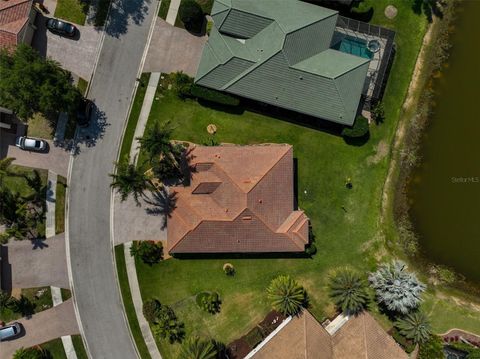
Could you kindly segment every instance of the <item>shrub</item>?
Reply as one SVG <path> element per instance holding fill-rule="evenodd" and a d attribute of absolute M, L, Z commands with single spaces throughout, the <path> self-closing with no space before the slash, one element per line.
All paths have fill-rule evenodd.
<path fill-rule="evenodd" d="M 391 264 L 384 264 L 375 272 L 370 274 L 369 279 L 370 283 L 376 291 L 377 299 L 379 303 L 385 305 L 388 310 L 401 313 L 406 314 L 413 309 L 417 308 L 421 300 L 420 296 L 426 289 L 425 285 L 418 280 L 415 275 L 407 271 L 407 265 L 400 261 L 396 261 Z"/>
<path fill-rule="evenodd" d="M 428 317 L 422 312 L 416 312 L 408 314 L 405 318 L 400 319 L 395 322 L 395 326 L 403 336 L 414 341 L 416 344 L 425 342 L 429 339 L 431 334 L 430 323 Z"/>
<path fill-rule="evenodd" d="M 341 135 L 344 137 L 353 138 L 357 138 L 365 136 L 369 131 L 369 127 L 368 120 L 364 117 L 362 116 L 358 116 L 355 121 L 352 127 L 345 127 L 342 131 Z"/>
<path fill-rule="evenodd" d="M 179 98 L 184 99 L 191 97 L 191 92 L 194 80 L 194 79 L 181 71 L 180 72 L 176 72 L 172 75 L 173 83 L 173 87 L 177 94 Z"/>
<path fill-rule="evenodd" d="M 134 241 L 130 249 L 130 253 L 133 257 L 141 259 L 145 264 L 152 265 L 158 263 L 162 259 L 163 255 L 163 244 L 159 241 Z"/>
<path fill-rule="evenodd" d="M 46 359 L 49 357 L 47 352 L 41 349 L 33 348 L 29 348 L 25 349 L 23 347 L 17 350 L 16 350 L 13 356 L 13 359 Z"/>
<path fill-rule="evenodd" d="M 182 22 L 187 30 L 199 33 L 203 24 L 204 18 L 203 12 L 200 6 L 196 1 L 192 0 L 185 0 L 181 2 L 179 9 L 179 15 Z"/>
<path fill-rule="evenodd" d="M 336 273 L 330 279 L 329 288 L 330 292 L 330 296 L 338 308 L 349 314 L 356 314 L 361 312 L 365 308 L 368 303 L 369 297 L 366 288 L 366 284 L 359 274 L 350 270 L 341 270 Z"/>
<path fill-rule="evenodd" d="M 223 269 L 226 275 L 229 276 L 234 276 L 235 274 L 235 269 L 233 265 L 229 263 L 225 263 L 223 267 Z"/>
<path fill-rule="evenodd" d="M 442 358 L 444 354 L 443 351 L 443 343 L 440 337 L 436 335 L 432 335 L 428 341 L 420 345 L 419 350 L 418 359 L 433 359 Z"/>
<path fill-rule="evenodd" d="M 159 312 L 157 317 L 157 321 L 153 327 L 153 332 L 155 336 L 165 339 L 168 339 L 171 344 L 175 342 L 181 342 L 185 335 L 184 323 L 179 321 L 174 312 L 170 307 L 166 306 L 162 306 Z"/>
<path fill-rule="evenodd" d="M 305 252 L 308 256 L 312 256 L 317 253 L 317 249 L 314 243 L 311 243 L 306 247 Z"/>
<path fill-rule="evenodd" d="M 371 112 L 372 119 L 378 124 L 383 122 L 385 119 L 385 111 L 384 106 L 382 101 L 378 102 L 372 107 Z"/>
<path fill-rule="evenodd" d="M 151 324 L 156 322 L 160 312 L 161 308 L 161 304 L 158 300 L 154 299 L 153 299 L 146 301 L 143 305 L 143 309 L 142 309 L 145 319 Z"/>
<path fill-rule="evenodd" d="M 229 106 L 238 106 L 241 101 L 237 98 L 228 94 L 211 89 L 197 85 L 193 85 L 191 89 L 191 95 L 194 97 L 216 103 Z"/>
<path fill-rule="evenodd" d="M 221 301 L 219 296 L 218 293 L 214 292 L 200 292 L 196 297 L 196 302 L 199 307 L 205 311 L 212 314 L 218 313 L 220 311 L 220 307 Z"/>
<path fill-rule="evenodd" d="M 306 302 L 306 293 L 303 287 L 301 286 L 289 276 L 282 275 L 272 280 L 267 290 L 267 294 L 272 303 L 273 308 L 277 310 L 283 314 L 288 316 L 297 314 L 301 311 L 302 307 Z"/>
<path fill-rule="evenodd" d="M 456 342 L 458 343 L 453 343 L 448 345 L 453 348 L 464 352 L 467 353 L 467 358 L 470 359 L 479 359 L 480 357 L 480 348 L 461 342 Z"/>
<path fill-rule="evenodd" d="M 190 337 L 182 347 L 180 352 L 179 359 L 217 359 L 218 351 L 215 344 L 212 340 L 204 340 L 197 337 Z"/>
<path fill-rule="evenodd" d="M 416 345 L 413 342 L 413 341 L 406 338 L 397 331 L 399 330 L 393 329 L 392 336 L 395 341 L 409 354 L 414 351 Z"/>
<path fill-rule="evenodd" d="M 207 24 L 206 31 L 207 35 L 211 35 L 210 34 L 212 27 L 213 29 L 214 23 L 213 21 L 208 21 Z"/>

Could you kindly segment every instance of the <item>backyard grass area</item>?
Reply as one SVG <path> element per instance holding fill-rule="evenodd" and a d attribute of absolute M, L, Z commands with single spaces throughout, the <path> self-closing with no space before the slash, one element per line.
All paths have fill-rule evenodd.
<path fill-rule="evenodd" d="M 54 17 L 60 18 L 80 25 L 84 25 L 86 20 L 86 16 L 88 12 L 90 4 L 90 0 L 58 0 L 54 15 Z"/>
<path fill-rule="evenodd" d="M 131 296 L 126 268 L 123 244 L 115 246 L 115 257 L 118 276 L 118 280 L 120 287 L 125 311 L 129 324 L 132 335 L 134 339 L 141 358 L 146 359 L 151 358 L 147 347 L 142 335 Z"/>
<path fill-rule="evenodd" d="M 40 113 L 36 113 L 28 120 L 28 136 L 46 139 L 53 139 L 54 134 L 56 130 L 52 128 L 51 123 L 45 116 Z"/>
<path fill-rule="evenodd" d="M 140 82 L 137 88 L 134 100 L 132 106 L 127 124 L 124 135 L 121 149 L 119 159 L 123 159 L 130 153 L 130 149 L 132 145 L 134 138 L 136 127 L 141 110 L 146 91 L 150 76 L 150 73 L 142 73 Z"/>
<path fill-rule="evenodd" d="M 57 178 L 56 192 L 55 219 L 55 230 L 56 234 L 63 233 L 65 224 L 65 195 L 66 193 L 67 181 L 65 177 L 59 175 Z"/>
<path fill-rule="evenodd" d="M 153 126 L 156 121 L 172 121 L 175 139 L 201 143 L 208 137 L 206 126 L 212 123 L 217 125 L 217 141 L 241 144 L 270 143 L 288 143 L 294 146 L 294 156 L 298 161 L 298 204 L 310 217 L 316 240 L 317 254 L 311 259 L 290 258 L 264 259 L 231 258 L 225 259 L 169 259 L 151 267 L 137 260 L 136 265 L 143 300 L 158 298 L 162 304 L 171 306 L 185 326 L 187 337 L 193 334 L 208 336 L 226 344 L 244 335 L 269 312 L 270 306 L 266 296 L 266 288 L 272 279 L 280 274 L 289 274 L 300 282 L 308 291 L 310 302 L 309 310 L 320 321 L 334 313 L 334 308 L 328 297 L 326 281 L 333 269 L 349 265 L 365 273 L 373 270 L 378 262 L 391 259 L 380 219 L 381 196 L 390 158 L 389 148 L 394 135 L 417 56 L 427 25 L 426 17 L 413 13 L 410 2 L 395 2 L 399 14 L 391 21 L 384 16 L 384 8 L 392 2 L 388 0 L 365 0 L 357 11 L 366 11 L 373 5 L 372 23 L 396 30 L 396 54 L 383 101 L 386 114 L 384 123 L 371 126 L 369 141 L 362 146 L 347 145 L 341 137 L 246 109 L 242 111 L 223 111 L 217 106 L 204 106 L 193 100 L 182 101 L 171 91 L 159 89 L 157 95 L 162 99 L 154 102 L 147 127 Z M 462 309 L 429 293 L 424 305 L 431 312 L 434 330 L 440 333 L 446 326 L 459 327 L 470 320 L 469 328 L 480 330 L 480 316 L 471 309 Z M 222 300 L 221 312 L 215 315 L 208 314 L 195 305 L 195 294 L 205 290 L 218 292 Z M 180 345 L 158 340 L 158 344 L 164 358 L 177 358 Z M 232 263 L 237 271 L 234 277 L 227 277 L 221 269 L 225 262 Z M 372 305 L 373 313 L 386 329 L 392 324 Z M 345 186 L 346 178 L 351 178 L 353 188 L 349 190 Z M 138 162 L 141 166 L 147 156 L 142 151 Z M 444 309 L 448 315 L 448 320 L 443 319 Z"/>

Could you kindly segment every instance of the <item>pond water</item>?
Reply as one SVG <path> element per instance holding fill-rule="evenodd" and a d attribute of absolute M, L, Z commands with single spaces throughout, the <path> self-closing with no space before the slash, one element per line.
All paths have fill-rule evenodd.
<path fill-rule="evenodd" d="M 408 193 L 411 209 L 410 214 L 420 241 L 421 248 L 427 257 L 437 263 L 450 266 L 476 283 L 480 283 L 480 29 L 478 23 L 480 16 L 480 1 L 464 1 L 455 24 L 455 32 L 452 38 L 452 51 L 445 69 L 434 82 L 436 106 L 422 144 L 422 164 L 414 173 L 409 184 Z"/>

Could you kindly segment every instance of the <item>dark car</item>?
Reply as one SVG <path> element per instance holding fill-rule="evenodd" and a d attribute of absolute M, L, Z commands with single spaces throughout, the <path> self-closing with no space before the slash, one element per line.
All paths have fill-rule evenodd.
<path fill-rule="evenodd" d="M 61 35 L 69 37 L 74 37 L 77 31 L 76 27 L 70 23 L 57 19 L 53 18 L 49 18 L 46 22 L 46 27 L 52 32 Z"/>
<path fill-rule="evenodd" d="M 94 106 L 93 102 L 89 100 L 84 98 L 79 103 L 76 114 L 77 124 L 81 127 L 86 127 L 88 126 L 91 119 L 94 107 Z"/>

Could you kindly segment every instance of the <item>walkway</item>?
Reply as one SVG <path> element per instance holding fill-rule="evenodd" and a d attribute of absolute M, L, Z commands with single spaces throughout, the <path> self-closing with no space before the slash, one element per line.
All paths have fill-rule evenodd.
<path fill-rule="evenodd" d="M 79 334 L 79 330 L 76 321 L 72 299 L 71 299 L 59 305 L 52 308 L 33 315 L 30 319 L 24 318 L 17 320 L 23 327 L 23 331 L 22 336 L 14 340 L 0 343 L 0 352 L 2 358 L 11 358 L 14 352 L 21 347 L 27 348 L 36 345 L 47 342 L 65 335 L 70 335 Z"/>
<path fill-rule="evenodd" d="M 130 254 L 130 249 L 133 242 L 129 242 L 124 244 L 124 252 L 129 285 L 132 299 L 141 331 L 149 352 L 152 359 L 160 359 L 162 358 L 157 346 L 149 325 L 144 316 L 142 311 L 143 305 L 136 271 L 135 260 Z"/>
<path fill-rule="evenodd" d="M 171 25 L 174 25 L 176 20 L 181 0 L 171 0 L 171 1 L 167 15 L 166 20 L 167 23 Z"/>
<path fill-rule="evenodd" d="M 130 151 L 130 158 L 133 162 L 134 158 L 136 163 L 137 158 L 140 148 L 140 144 L 137 138 L 142 137 L 145 130 L 148 119 L 155 95 L 160 76 L 160 72 L 151 73 L 149 81 L 140 113 L 136 127 L 134 135 L 134 139 Z"/>
<path fill-rule="evenodd" d="M 74 348 L 72 339 L 70 335 L 66 335 L 68 336 L 62 336 L 61 338 L 64 349 L 67 359 L 78 359 Z M 53 305 L 56 306 L 60 305 L 63 301 L 60 288 L 51 286 L 51 290 Z"/>
<path fill-rule="evenodd" d="M 55 222 L 56 200 L 56 196 L 57 174 L 54 172 L 49 170 L 48 173 L 47 185 L 46 198 L 46 225 L 45 232 L 46 238 L 49 238 L 55 236 Z"/>

